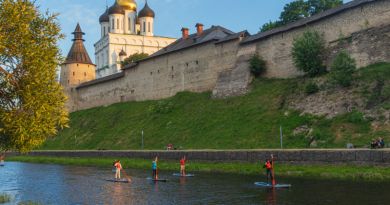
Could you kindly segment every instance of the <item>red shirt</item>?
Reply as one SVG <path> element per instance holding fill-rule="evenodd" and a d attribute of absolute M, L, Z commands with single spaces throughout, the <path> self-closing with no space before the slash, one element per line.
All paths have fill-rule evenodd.
<path fill-rule="evenodd" d="M 183 159 L 180 160 L 180 165 L 185 165 L 185 160 Z"/>
<path fill-rule="evenodd" d="M 120 163 L 118 161 L 117 164 L 116 162 L 114 166 L 118 169 L 122 169 L 122 167 Z"/>

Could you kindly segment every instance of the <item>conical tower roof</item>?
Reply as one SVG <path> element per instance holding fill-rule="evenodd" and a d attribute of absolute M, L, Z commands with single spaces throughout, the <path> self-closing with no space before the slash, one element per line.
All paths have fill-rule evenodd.
<path fill-rule="evenodd" d="M 65 64 L 80 63 L 85 64 L 89 64 L 94 65 L 91 60 L 84 45 L 83 40 L 84 42 L 83 35 L 86 33 L 83 33 L 79 24 L 77 24 L 75 31 L 71 34 L 74 34 L 73 44 L 68 54 L 65 62 L 63 63 Z"/>

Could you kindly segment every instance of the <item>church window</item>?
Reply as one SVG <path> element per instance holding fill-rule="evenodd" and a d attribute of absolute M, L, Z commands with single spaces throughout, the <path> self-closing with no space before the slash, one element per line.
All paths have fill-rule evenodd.
<path fill-rule="evenodd" d="M 152 23 L 148 22 L 148 32 L 151 32 L 151 24 Z"/>
<path fill-rule="evenodd" d="M 143 32 L 146 32 L 146 22 L 143 22 Z"/>
<path fill-rule="evenodd" d="M 113 18 L 112 20 L 112 28 L 114 31 L 115 27 L 115 22 Z"/>
<path fill-rule="evenodd" d="M 103 27 L 104 30 L 103 35 L 104 37 L 106 34 L 106 27 Z"/>
<path fill-rule="evenodd" d="M 86 72 L 84 72 L 84 76 L 86 77 Z"/>
<path fill-rule="evenodd" d="M 73 72 L 73 76 L 75 76 L 75 72 Z"/>
<path fill-rule="evenodd" d="M 108 30 L 109 33 L 111 30 L 109 25 Z"/>
<path fill-rule="evenodd" d="M 117 29 L 120 29 L 120 26 L 119 19 L 117 19 Z"/>

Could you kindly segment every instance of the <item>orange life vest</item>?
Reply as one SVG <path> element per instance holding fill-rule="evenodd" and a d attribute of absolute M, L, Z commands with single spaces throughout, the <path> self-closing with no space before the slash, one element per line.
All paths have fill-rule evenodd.
<path fill-rule="evenodd" d="M 265 164 L 266 169 L 272 169 L 272 163 L 271 165 L 270 161 L 267 161 Z"/>

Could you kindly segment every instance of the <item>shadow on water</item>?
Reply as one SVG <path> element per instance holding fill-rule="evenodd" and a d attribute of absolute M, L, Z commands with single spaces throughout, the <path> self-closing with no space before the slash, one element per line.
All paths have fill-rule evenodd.
<path fill-rule="evenodd" d="M 113 177 L 110 167 L 106 169 L 87 167 L 82 167 L 20 163 L 8 162 L 5 167 L 0 167 L 0 193 L 6 193 L 13 196 L 13 201 L 9 204 L 16 204 L 21 201 L 33 201 L 45 204 L 177 204 L 249 204 L 282 205 L 298 204 L 303 205 L 320 204 L 339 204 L 344 205 L 367 204 L 385 204 L 390 201 L 388 191 L 390 187 L 390 182 L 377 183 L 365 182 L 359 182 L 286 178 L 279 179 L 279 183 L 288 183 L 294 186 L 289 189 L 267 189 L 256 187 L 253 183 L 257 181 L 263 181 L 263 177 L 222 174 L 197 173 L 193 178 L 174 177 L 171 172 L 163 172 L 158 176 L 169 179 L 169 182 L 154 182 L 146 180 L 151 173 L 139 170 L 126 170 L 133 180 L 131 184 L 106 182 Z"/>

